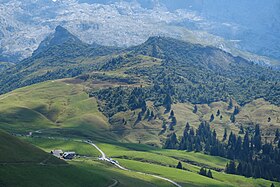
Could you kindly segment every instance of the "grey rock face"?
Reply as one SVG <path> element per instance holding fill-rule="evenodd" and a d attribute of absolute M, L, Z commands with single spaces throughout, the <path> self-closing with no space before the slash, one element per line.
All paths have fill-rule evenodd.
<path fill-rule="evenodd" d="M 279 27 L 279 3 L 275 0 L 264 3 L 260 1 L 253 3 L 245 3 L 241 0 L 235 1 L 226 1 L 227 4 L 220 0 L 209 1 L 203 0 L 179 1 L 177 2 L 165 0 L 129 0 L 125 1 L 99 0 L 25 0 L 21 1 L 11 0 L 0 0 L 0 61 L 11 61 L 15 62 L 31 55 L 41 42 L 55 29 L 57 25 L 61 25 L 77 36 L 84 42 L 89 43 L 97 43 L 102 45 L 121 46 L 127 46 L 136 45 L 142 43 L 151 36 L 163 35 L 185 40 L 196 43 L 215 46 L 237 55 L 240 55 L 235 48 L 244 49 L 262 55 L 280 59 L 279 44 L 280 46 Z M 260 58 L 253 55 L 249 55 L 252 60 L 267 63 L 266 59 Z M 258 9 L 265 6 L 265 9 L 260 10 Z"/>

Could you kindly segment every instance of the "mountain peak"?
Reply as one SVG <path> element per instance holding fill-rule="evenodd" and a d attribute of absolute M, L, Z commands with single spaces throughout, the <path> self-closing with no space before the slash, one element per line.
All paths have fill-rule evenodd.
<path fill-rule="evenodd" d="M 60 25 L 59 25 L 55 28 L 55 32 L 69 32 L 67 29 Z"/>
<path fill-rule="evenodd" d="M 62 45 L 62 44 L 71 42 L 72 43 L 82 43 L 82 41 L 74 35 L 71 33 L 65 28 L 59 25 L 55 28 L 55 29 L 54 33 L 51 34 L 44 39 L 40 44 L 38 48 L 34 51 L 33 55 L 38 54 L 38 53 L 47 49 L 50 47 L 57 45 Z"/>

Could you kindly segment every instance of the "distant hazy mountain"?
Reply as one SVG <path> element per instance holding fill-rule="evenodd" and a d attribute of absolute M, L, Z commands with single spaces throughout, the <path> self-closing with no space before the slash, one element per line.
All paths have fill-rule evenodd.
<path fill-rule="evenodd" d="M 196 43 L 200 43 L 217 47 L 229 52 L 235 53 L 237 48 L 280 60 L 279 46 L 280 42 L 279 31 L 280 27 L 279 22 L 279 2 L 276 0 L 272 0 L 268 2 L 260 1 L 229 1 L 215 0 L 211 1 L 201 0 L 183 0 L 179 1 L 155 0 L 129 0 L 125 1 L 115 0 L 27 0 L 20 1 L 12 0 L 0 0 L 0 61 L 16 61 L 30 56 L 44 38 L 53 31 L 57 25 L 61 25 L 65 27 L 80 38 L 84 42 L 91 43 L 95 42 L 103 45 L 124 46 L 136 45 L 141 43 L 151 36 L 159 35 L 175 37 Z M 250 56 L 250 60 L 258 61 L 266 63 L 266 60 Z M 240 55 L 238 51 L 236 54 Z"/>

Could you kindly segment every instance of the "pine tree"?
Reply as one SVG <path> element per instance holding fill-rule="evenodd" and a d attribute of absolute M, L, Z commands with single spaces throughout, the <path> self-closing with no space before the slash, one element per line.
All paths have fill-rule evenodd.
<path fill-rule="evenodd" d="M 174 115 L 171 119 L 171 122 L 173 126 L 177 125 L 177 120 L 175 116 Z"/>
<path fill-rule="evenodd" d="M 164 148 L 169 149 L 176 149 L 178 144 L 178 142 L 177 137 L 175 133 L 172 133 L 167 140 L 165 144 Z"/>
<path fill-rule="evenodd" d="M 222 141 L 224 142 L 227 138 L 227 129 L 225 127 L 224 132 L 224 133 Z"/>
<path fill-rule="evenodd" d="M 247 156 L 249 152 L 250 146 L 249 148 L 250 144 L 249 146 L 250 141 L 249 138 L 249 134 L 247 130 L 244 137 L 242 148 L 243 148 L 244 157 L 245 156 Z"/>
<path fill-rule="evenodd" d="M 214 119 L 214 115 L 212 114 L 210 118 L 210 121 L 211 123 Z"/>
<path fill-rule="evenodd" d="M 231 110 L 233 107 L 233 103 L 232 99 L 230 99 L 228 107 L 228 110 Z"/>
<path fill-rule="evenodd" d="M 182 164 L 181 162 L 178 162 L 177 166 L 175 167 L 179 169 L 183 169 Z"/>
<path fill-rule="evenodd" d="M 205 168 L 203 167 L 202 167 L 199 172 L 200 175 L 207 176 L 207 172 Z"/>
<path fill-rule="evenodd" d="M 155 116 L 153 111 L 151 111 L 150 119 L 153 119 Z"/>
<path fill-rule="evenodd" d="M 174 116 L 174 112 L 175 111 L 171 110 L 169 118 L 175 117 Z"/>
<path fill-rule="evenodd" d="M 146 114 L 144 118 L 145 119 L 149 119 L 150 115 L 150 111 L 151 110 L 147 109 Z"/>
<path fill-rule="evenodd" d="M 241 123 L 239 134 L 244 134 L 244 129 L 242 124 Z"/>
<path fill-rule="evenodd" d="M 247 167 L 245 174 L 245 177 L 251 177 L 252 175 L 252 166 L 250 162 L 249 164 L 248 162 Z"/>
<path fill-rule="evenodd" d="M 220 120 L 224 119 L 223 118 L 222 114 L 220 117 Z"/>
<path fill-rule="evenodd" d="M 278 140 L 279 141 L 280 136 L 279 129 L 277 129 L 275 135 L 274 142 L 275 144 Z"/>
<path fill-rule="evenodd" d="M 212 178 L 213 178 L 211 170 L 209 168 L 207 175 L 207 177 Z"/>
<path fill-rule="evenodd" d="M 225 173 L 228 173 L 229 171 L 229 164 L 227 162 L 225 169 Z"/>
<path fill-rule="evenodd" d="M 168 113 L 171 109 L 172 100 L 170 95 L 168 94 L 167 94 L 164 99 L 163 104 L 163 105 L 166 109 L 166 110 Z"/>
<path fill-rule="evenodd" d="M 230 163 L 226 165 L 226 170 L 225 168 L 226 173 L 231 174 L 236 174 L 236 166 L 234 161 L 230 161 Z"/>
<path fill-rule="evenodd" d="M 197 113 L 198 109 L 197 105 L 195 105 L 193 111 L 193 113 Z"/>
<path fill-rule="evenodd" d="M 243 169 L 242 162 L 240 162 L 237 167 L 236 174 L 241 175 L 243 175 Z"/>
<path fill-rule="evenodd" d="M 275 186 L 272 182 L 271 187 L 275 187 Z"/>
<path fill-rule="evenodd" d="M 235 106 L 234 110 L 233 115 L 236 115 L 240 112 L 239 107 Z"/>
<path fill-rule="evenodd" d="M 200 139 L 201 138 L 197 137 L 195 143 L 195 151 L 198 152 L 202 151 L 202 147 L 201 144 Z"/>
<path fill-rule="evenodd" d="M 271 117 L 268 117 L 268 123 L 271 122 Z"/>
<path fill-rule="evenodd" d="M 242 139 L 239 135 L 238 137 L 235 145 L 235 158 L 242 158 L 241 152 L 242 148 Z"/>
<path fill-rule="evenodd" d="M 187 121 L 185 128 L 185 131 L 189 131 L 190 129 L 190 125 Z"/>
<path fill-rule="evenodd" d="M 219 108 L 216 114 L 216 116 L 220 116 L 220 111 Z"/>
<path fill-rule="evenodd" d="M 262 146 L 261 137 L 260 129 L 259 125 L 256 125 L 255 129 L 255 133 L 253 142 L 254 144 L 254 148 L 257 150 L 255 151 L 260 151 Z"/>
<path fill-rule="evenodd" d="M 235 116 L 233 113 L 230 117 L 231 122 L 234 123 L 235 123 L 235 119 L 236 121 Z"/>
<path fill-rule="evenodd" d="M 254 178 L 260 178 L 261 176 L 261 171 L 259 166 L 257 164 L 254 168 L 254 170 L 253 175 L 254 173 Z"/>

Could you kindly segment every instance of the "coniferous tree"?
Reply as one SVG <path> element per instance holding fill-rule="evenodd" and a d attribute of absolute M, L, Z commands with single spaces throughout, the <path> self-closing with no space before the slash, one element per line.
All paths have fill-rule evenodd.
<path fill-rule="evenodd" d="M 261 171 L 259 166 L 257 165 L 255 165 L 253 171 L 254 169 L 253 174 L 254 178 L 260 178 L 261 176 Z"/>
<path fill-rule="evenodd" d="M 202 148 L 200 138 L 198 138 L 200 137 L 196 138 L 195 145 L 195 151 L 198 152 L 202 151 Z"/>
<path fill-rule="evenodd" d="M 231 163 L 227 164 L 226 168 L 225 172 L 226 170 L 226 173 L 231 174 L 236 174 L 236 166 L 234 161 L 230 161 L 230 162 Z"/>
<path fill-rule="evenodd" d="M 163 104 L 163 105 L 166 109 L 166 110 L 168 113 L 171 109 L 172 100 L 170 95 L 168 94 L 167 94 L 164 99 Z"/>
<path fill-rule="evenodd" d="M 259 125 L 256 125 L 255 130 L 254 141 L 253 139 L 254 148 L 257 150 L 255 151 L 260 151 L 262 146 L 261 140 L 261 136 L 260 129 Z"/>
<path fill-rule="evenodd" d="M 271 117 L 268 117 L 268 123 L 271 122 Z"/>
<path fill-rule="evenodd" d="M 179 169 L 183 169 L 182 164 L 181 162 L 178 162 L 177 166 L 175 167 Z"/>
<path fill-rule="evenodd" d="M 174 112 L 175 111 L 171 110 L 169 118 L 175 117 L 174 116 Z"/>
<path fill-rule="evenodd" d="M 228 107 L 228 110 L 231 110 L 233 107 L 233 103 L 232 99 L 230 99 Z"/>
<path fill-rule="evenodd" d="M 234 110 L 233 115 L 237 115 L 240 111 L 239 107 L 235 106 Z"/>
<path fill-rule="evenodd" d="M 144 118 L 145 119 L 149 119 L 150 115 L 150 111 L 151 110 L 147 109 L 146 114 Z"/>
<path fill-rule="evenodd" d="M 151 111 L 150 118 L 151 119 L 153 119 L 155 116 L 153 111 Z"/>
<path fill-rule="evenodd" d="M 224 119 L 223 118 L 222 114 L 220 117 L 220 120 Z"/>
<path fill-rule="evenodd" d="M 200 175 L 207 176 L 207 172 L 205 168 L 203 167 L 202 167 L 199 172 Z"/>
<path fill-rule="evenodd" d="M 246 131 L 243 142 L 243 145 L 242 146 L 244 155 L 242 156 L 247 156 L 249 153 L 250 146 L 249 148 L 250 144 L 249 135 L 248 131 Z"/>
<path fill-rule="evenodd" d="M 193 113 L 197 113 L 198 109 L 197 105 L 195 105 L 193 111 Z"/>
<path fill-rule="evenodd" d="M 280 136 L 279 129 L 277 129 L 275 135 L 274 142 L 275 144 L 278 140 L 279 142 Z"/>
<path fill-rule="evenodd" d="M 250 162 L 247 164 L 247 165 L 245 173 L 245 177 L 251 177 L 252 175 L 252 166 Z"/>
<path fill-rule="evenodd" d="M 211 170 L 209 168 L 207 175 L 207 177 L 212 178 L 213 178 Z"/>
<path fill-rule="evenodd" d="M 222 141 L 224 142 L 227 138 L 227 129 L 225 127 L 224 132 L 224 133 Z"/>
<path fill-rule="evenodd" d="M 141 113 L 144 114 L 145 113 L 147 109 L 146 102 L 144 101 L 141 106 Z"/>
<path fill-rule="evenodd" d="M 172 133 L 167 140 L 165 144 L 164 148 L 169 149 L 176 149 L 178 144 L 178 142 L 177 137 L 175 133 Z"/>
<path fill-rule="evenodd" d="M 190 129 L 190 125 L 187 121 L 185 128 L 185 131 L 189 131 Z"/>
<path fill-rule="evenodd" d="M 243 169 L 242 162 L 240 162 L 237 167 L 236 174 L 241 175 L 243 175 Z"/>
<path fill-rule="evenodd" d="M 213 113 L 210 117 L 210 121 L 211 123 L 214 119 L 214 117 Z"/>
<path fill-rule="evenodd" d="M 274 182 L 273 184 L 272 182 L 271 187 L 275 187 Z"/>
<path fill-rule="evenodd" d="M 220 116 L 220 111 L 219 108 L 216 114 L 216 116 Z"/>
<path fill-rule="evenodd" d="M 195 135 L 193 127 L 190 129 L 190 135 L 193 136 Z"/>
<path fill-rule="evenodd" d="M 242 124 L 241 123 L 239 134 L 244 134 L 244 129 Z"/>
<path fill-rule="evenodd" d="M 235 123 L 235 119 L 236 121 L 235 116 L 233 113 L 230 117 L 231 122 L 234 123 Z"/>
<path fill-rule="evenodd" d="M 177 123 L 177 120 L 175 116 L 174 115 L 171 119 L 171 123 L 173 124 L 174 127 Z"/>
<path fill-rule="evenodd" d="M 239 135 L 238 137 L 235 145 L 235 158 L 241 158 L 242 157 L 241 153 L 242 149 L 242 139 Z"/>

